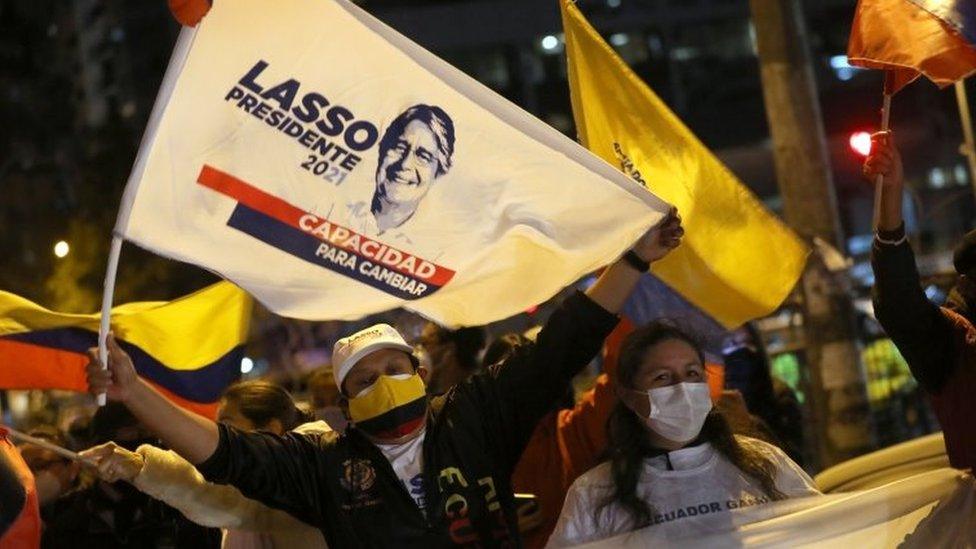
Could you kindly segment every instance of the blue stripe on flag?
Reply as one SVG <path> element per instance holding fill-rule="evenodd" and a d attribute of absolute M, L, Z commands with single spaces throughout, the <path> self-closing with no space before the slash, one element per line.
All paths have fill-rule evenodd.
<path fill-rule="evenodd" d="M 367 285 L 405 300 L 416 300 L 431 294 L 441 288 L 426 281 L 397 272 L 372 262 L 370 259 L 345 249 L 334 248 L 332 254 L 327 251 L 332 247 L 313 236 L 239 202 L 228 221 L 227 225 L 303 260 L 354 279 Z"/>
<path fill-rule="evenodd" d="M 671 320 L 682 329 L 701 339 L 707 352 L 715 359 L 722 356 L 722 343 L 728 332 L 721 324 L 685 299 L 661 280 L 650 274 L 643 276 L 623 307 L 622 314 L 627 316 L 638 326 L 643 325 L 655 320 Z"/>
<path fill-rule="evenodd" d="M 971 0 L 908 0 L 919 7 L 935 16 L 954 29 L 972 46 L 976 47 L 976 3 Z"/>

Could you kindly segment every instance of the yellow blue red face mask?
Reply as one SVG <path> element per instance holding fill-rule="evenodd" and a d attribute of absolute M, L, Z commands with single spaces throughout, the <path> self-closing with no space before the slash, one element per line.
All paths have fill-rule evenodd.
<path fill-rule="evenodd" d="M 349 400 L 348 407 L 350 416 L 356 427 L 374 438 L 391 440 L 403 437 L 415 431 L 426 420 L 427 398 L 424 383 L 417 373 L 390 376 L 382 375 L 368 388 Z"/>

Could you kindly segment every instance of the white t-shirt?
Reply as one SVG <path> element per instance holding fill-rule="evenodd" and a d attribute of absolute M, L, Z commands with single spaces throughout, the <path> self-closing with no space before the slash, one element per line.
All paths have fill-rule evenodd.
<path fill-rule="evenodd" d="M 426 433 L 425 431 L 417 437 L 405 443 L 388 445 L 384 444 L 377 444 L 377 446 L 390 463 L 396 475 L 422 512 L 426 515 L 426 494 L 423 476 L 423 444 Z"/>
<path fill-rule="evenodd" d="M 770 501 L 758 483 L 750 479 L 709 444 L 681 449 L 662 456 L 646 459 L 636 493 L 652 507 L 651 526 L 706 515 L 729 512 L 735 509 L 764 504 Z M 634 530 L 635 525 L 628 510 L 616 503 L 603 507 L 604 502 L 613 492 L 610 462 L 604 462 L 577 479 L 568 491 L 562 512 L 546 547 L 566 547 L 602 539 Z M 776 465 L 775 485 L 788 498 L 820 495 L 809 476 L 779 448 L 753 438 L 737 436 L 739 444 L 755 447 Z M 666 468 L 669 458 L 673 471 Z"/>

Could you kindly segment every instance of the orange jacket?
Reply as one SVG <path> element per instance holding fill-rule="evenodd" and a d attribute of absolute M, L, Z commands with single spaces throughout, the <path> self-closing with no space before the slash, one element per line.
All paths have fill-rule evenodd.
<path fill-rule="evenodd" d="M 574 408 L 551 412 L 540 421 L 532 435 L 513 473 L 512 486 L 516 493 L 535 494 L 540 523 L 527 532 L 523 532 L 523 542 L 527 549 L 543 547 L 555 526 L 569 487 L 580 475 L 598 464 L 607 445 L 606 422 L 616 402 L 616 395 L 610 376 L 615 372 L 619 345 L 625 335 L 634 329 L 633 324 L 625 317 L 607 339 L 605 346 L 604 373 L 598 377 L 594 388 L 584 394 Z"/>
<path fill-rule="evenodd" d="M 16 447 L 6 438 L 5 433 L 0 433 L 0 465 L 8 468 L 8 473 L 15 475 L 25 493 L 25 500 L 15 519 L 6 530 L 0 534 L 0 548 L 9 549 L 33 549 L 39 547 L 41 536 L 41 523 L 36 490 L 33 476 Z"/>
<path fill-rule="evenodd" d="M 596 386 L 585 394 L 573 409 L 565 409 L 553 412 L 543 418 L 537 426 L 516 467 L 512 477 L 513 490 L 517 493 L 535 494 L 541 520 L 538 526 L 522 534 L 525 548 L 542 548 L 555 526 L 562 507 L 566 492 L 574 480 L 598 463 L 607 443 L 605 424 L 616 401 L 616 397 L 608 375 L 604 373 L 597 378 Z"/>

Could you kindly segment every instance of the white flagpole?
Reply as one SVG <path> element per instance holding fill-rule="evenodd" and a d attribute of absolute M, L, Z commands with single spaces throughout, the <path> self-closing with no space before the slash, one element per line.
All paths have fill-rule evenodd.
<path fill-rule="evenodd" d="M 106 341 L 110 325 L 111 308 L 113 303 L 115 280 L 116 282 L 117 271 L 123 239 L 119 236 L 113 234 L 106 273 L 104 281 L 98 342 L 99 359 L 103 367 L 107 367 L 107 346 Z M 106 402 L 106 394 L 98 394 L 97 399 L 98 406 L 104 406 Z"/>
<path fill-rule="evenodd" d="M 106 340 L 110 325 L 110 314 L 113 301 L 117 270 L 124 235 L 138 187 L 138 183 L 145 170 L 149 147 L 154 139 L 170 96 L 175 88 L 176 82 L 186 60 L 195 35 L 195 28 L 183 27 L 178 38 L 149 119 L 146 130 L 141 141 L 139 151 L 120 203 L 118 216 L 113 234 L 104 284 L 98 342 L 99 358 L 103 366 L 107 368 L 107 353 Z M 106 405 L 106 395 L 99 394 L 96 399 L 99 406 Z"/>
<path fill-rule="evenodd" d="M 16 442 L 31 444 L 51 451 L 67 459 L 93 465 L 89 460 L 84 458 L 79 454 L 45 440 L 28 435 L 13 429 L 6 426 L 1 426 L 0 432 L 5 431 L 10 438 Z"/>
<path fill-rule="evenodd" d="M 955 83 L 955 93 L 963 131 L 964 141 L 960 147 L 960 151 L 967 159 L 971 183 L 976 193 L 976 145 L 974 145 L 974 135 L 972 122 L 964 80 L 960 80 Z"/>
<path fill-rule="evenodd" d="M 880 220 L 881 197 L 883 181 L 883 175 L 878 174 L 875 179 L 874 209 L 873 210 L 873 226 L 876 231 Z M 881 131 L 889 131 L 889 126 L 891 99 L 891 95 L 888 91 L 888 86 L 886 85 L 883 97 L 882 116 Z M 889 78 L 886 71 L 886 81 Z"/>

